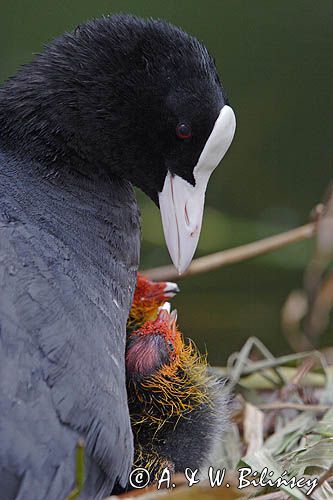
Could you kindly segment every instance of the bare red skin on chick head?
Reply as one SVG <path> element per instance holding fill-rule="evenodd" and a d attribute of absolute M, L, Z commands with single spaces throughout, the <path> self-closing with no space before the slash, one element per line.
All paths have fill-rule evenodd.
<path fill-rule="evenodd" d="M 171 313 L 165 310 L 161 310 L 158 314 L 156 320 L 146 322 L 141 328 L 130 335 L 128 340 L 126 356 L 126 363 L 127 375 L 132 378 L 141 377 L 145 377 L 153 374 L 163 366 L 170 364 L 176 361 L 178 351 L 182 341 L 181 336 L 176 326 L 176 310 Z"/>

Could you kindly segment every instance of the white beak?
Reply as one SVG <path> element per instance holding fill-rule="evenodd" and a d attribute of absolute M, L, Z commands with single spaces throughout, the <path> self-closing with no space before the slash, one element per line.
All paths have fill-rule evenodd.
<path fill-rule="evenodd" d="M 234 113 L 231 107 L 225 105 L 221 110 L 210 135 L 202 151 L 197 164 L 193 171 L 196 186 L 193 186 L 182 178 L 169 172 L 166 177 L 162 191 L 159 195 L 159 202 L 165 238 L 172 261 L 180 274 L 186 270 L 192 259 L 198 243 L 202 221 L 205 197 L 205 193 L 210 176 L 227 151 L 232 141 L 236 126 L 236 121 Z"/>
<path fill-rule="evenodd" d="M 164 297 L 172 298 L 180 291 L 178 286 L 176 283 L 170 282 L 165 282 L 165 286 L 163 290 L 163 293 Z"/>
<path fill-rule="evenodd" d="M 171 310 L 171 306 L 170 302 L 165 302 L 163 305 L 158 308 L 158 312 L 162 311 L 160 310 L 166 310 L 169 314 Z"/>

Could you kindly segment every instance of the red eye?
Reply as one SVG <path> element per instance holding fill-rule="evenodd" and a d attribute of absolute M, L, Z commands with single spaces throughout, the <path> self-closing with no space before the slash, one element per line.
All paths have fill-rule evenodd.
<path fill-rule="evenodd" d="M 188 139 L 190 138 L 192 134 L 190 125 L 189 125 L 185 123 L 179 123 L 176 128 L 176 134 L 179 138 L 184 139 Z"/>

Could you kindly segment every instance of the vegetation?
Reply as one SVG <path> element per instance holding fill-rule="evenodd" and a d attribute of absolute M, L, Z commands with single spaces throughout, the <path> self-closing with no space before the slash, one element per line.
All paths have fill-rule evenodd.
<path fill-rule="evenodd" d="M 232 427 L 219 444 L 213 465 L 215 471 L 226 469 L 227 476 L 220 487 L 212 488 L 206 477 L 194 488 L 188 488 L 188 481 L 183 477 L 175 478 L 177 486 L 173 493 L 173 498 L 258 498 L 262 500 L 294 498 L 298 499 L 311 498 L 322 500 L 333 497 L 333 368 L 332 349 L 314 349 L 328 325 L 330 311 L 333 305 L 333 276 L 330 266 L 333 255 L 333 190 L 329 190 L 325 198 L 325 203 L 317 206 L 313 213 L 313 222 L 296 230 L 232 250 L 203 258 L 194 262 L 188 274 L 209 271 L 220 265 L 227 265 L 295 242 L 303 238 L 315 237 L 314 252 L 304 272 L 304 289 L 292 292 L 287 299 L 281 313 L 282 327 L 294 352 L 276 358 L 258 338 L 250 337 L 239 352 L 232 353 L 225 368 L 213 368 L 217 373 L 227 377 L 229 386 L 234 394 Z M 246 477 L 248 481 L 258 481 L 258 476 L 266 469 L 270 476 L 262 480 L 265 486 L 256 484 L 239 490 L 241 469 L 249 467 L 254 475 Z M 158 279 L 176 278 L 169 266 L 148 271 L 149 276 Z M 156 485 L 145 491 L 135 490 L 135 496 L 141 493 L 142 500 L 158 498 L 166 491 L 156 491 Z M 272 481 L 273 485 L 266 484 L 268 479 Z M 279 485 L 279 478 L 285 481 Z"/>

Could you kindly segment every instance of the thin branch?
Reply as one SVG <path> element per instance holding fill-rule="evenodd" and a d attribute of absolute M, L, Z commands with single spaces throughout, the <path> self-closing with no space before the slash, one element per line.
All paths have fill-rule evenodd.
<path fill-rule="evenodd" d="M 313 405 L 309 404 L 285 402 L 280 402 L 278 401 L 273 403 L 266 403 L 257 405 L 257 408 L 264 411 L 279 410 L 292 409 L 300 411 L 312 411 L 322 413 L 320 412 L 325 412 L 331 409 L 333 407 L 330 405 Z"/>
<path fill-rule="evenodd" d="M 316 231 L 316 223 L 313 222 L 305 225 L 270 237 L 237 247 L 215 253 L 195 259 L 185 273 L 180 276 L 172 265 L 150 269 L 143 271 L 146 276 L 157 281 L 174 280 L 180 279 L 184 277 L 214 270 L 224 266 L 240 262 L 261 255 L 271 252 L 288 245 L 304 240 L 312 238 Z"/>
<path fill-rule="evenodd" d="M 333 476 L 333 466 L 326 471 L 325 471 L 319 479 L 318 483 L 314 489 L 313 492 L 318 488 L 326 481 Z"/>

